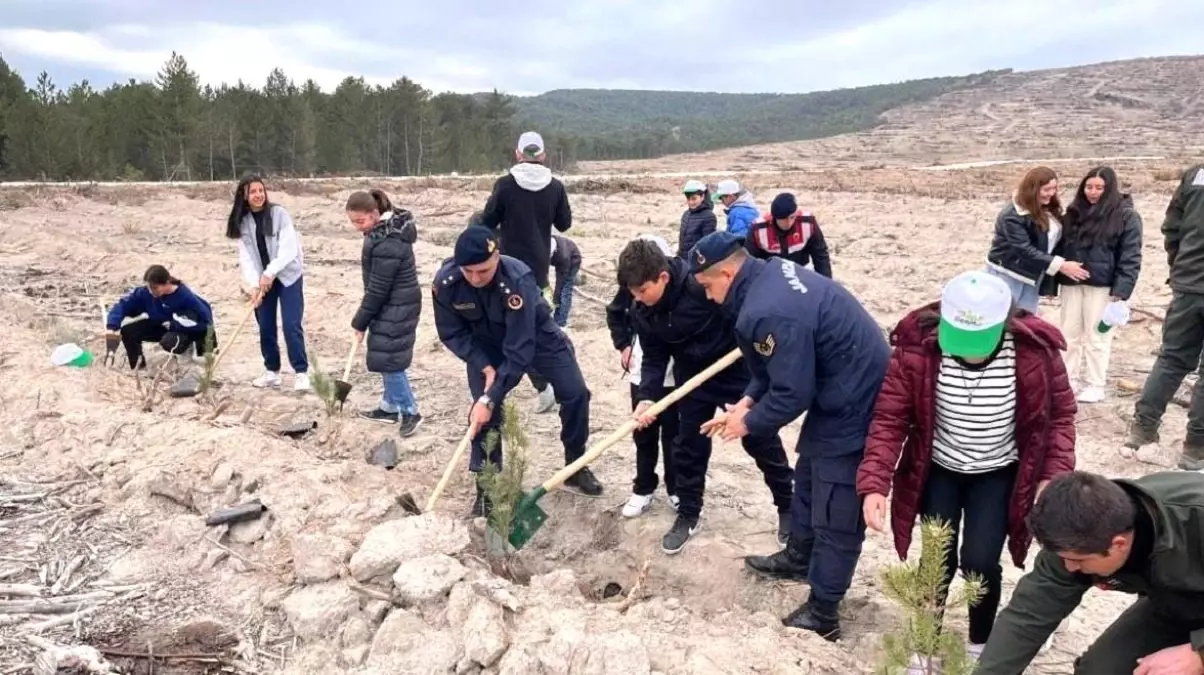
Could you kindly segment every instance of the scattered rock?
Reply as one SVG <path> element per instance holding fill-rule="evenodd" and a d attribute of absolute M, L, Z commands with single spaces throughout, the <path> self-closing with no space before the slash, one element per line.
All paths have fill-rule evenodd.
<path fill-rule="evenodd" d="M 294 422 L 284 425 L 278 430 L 280 435 L 291 438 L 299 438 L 307 434 L 318 426 L 317 422 L 312 420 L 301 422 Z"/>
<path fill-rule="evenodd" d="M 627 675 L 650 675 L 651 666 L 646 646 L 641 638 L 627 630 L 590 636 L 583 646 L 575 653 L 570 670 L 575 675 L 607 675 L 615 673 L 623 673 Z"/>
<path fill-rule="evenodd" d="M 218 490 L 224 489 L 227 484 L 234 478 L 235 470 L 231 463 L 223 462 L 216 466 L 210 478 L 210 485 L 213 489 Z"/>
<path fill-rule="evenodd" d="M 469 545 L 469 533 L 462 522 L 432 513 L 393 520 L 378 525 L 369 531 L 358 551 L 350 559 L 350 571 L 358 581 L 366 581 L 378 576 L 391 575 L 403 561 L 434 554 L 454 555 L 464 550 Z"/>
<path fill-rule="evenodd" d="M 381 623 L 392 608 L 391 603 L 381 600 L 371 600 L 366 603 L 363 610 L 363 615 L 366 620 L 373 625 Z"/>
<path fill-rule="evenodd" d="M 529 586 L 532 591 L 562 598 L 582 598 L 576 576 L 570 569 L 558 569 L 548 574 L 535 576 L 531 578 Z"/>
<path fill-rule="evenodd" d="M 395 467 L 397 463 L 398 452 L 396 444 L 392 439 L 386 439 L 373 447 L 367 452 L 366 460 L 369 464 L 380 466 L 386 469 L 391 469 Z"/>
<path fill-rule="evenodd" d="M 465 576 L 467 570 L 455 559 L 443 554 L 436 554 L 403 562 L 393 575 L 393 581 L 400 599 L 406 606 L 431 601 L 442 597 Z"/>
<path fill-rule="evenodd" d="M 260 517 L 254 520 L 239 522 L 230 525 L 228 535 L 231 541 L 242 544 L 252 544 L 264 538 L 271 524 L 272 518 L 271 513 L 265 512 Z"/>
<path fill-rule="evenodd" d="M 353 668 L 358 666 L 363 663 L 369 652 L 370 646 L 365 644 L 356 647 L 344 648 L 342 651 L 342 663 L 345 667 L 349 667 Z"/>
<path fill-rule="evenodd" d="M 462 629 L 462 637 L 465 659 L 484 667 L 490 667 L 501 658 L 511 642 L 504 623 L 504 612 L 499 606 L 484 598 L 479 598 L 469 611 Z"/>
<path fill-rule="evenodd" d="M 287 619 L 294 632 L 303 639 L 312 640 L 330 638 L 351 615 L 359 610 L 359 599 L 355 592 L 342 582 L 327 582 L 300 588 L 284 600 L 281 604 Z"/>
<path fill-rule="evenodd" d="M 448 632 L 434 630 L 414 614 L 406 610 L 395 610 L 388 615 L 375 635 L 366 665 L 370 672 L 415 673 L 444 673 L 453 669 L 457 662 L 458 644 Z"/>
<path fill-rule="evenodd" d="M 177 398 L 195 397 L 200 393 L 201 387 L 200 377 L 194 373 L 189 373 L 170 386 L 168 393 L 170 397 Z"/>
<path fill-rule="evenodd" d="M 225 550 L 217 548 L 211 548 L 205 555 L 202 561 L 201 568 L 203 570 L 207 570 L 211 569 L 228 557 L 228 553 Z"/>
<path fill-rule="evenodd" d="M 299 535 L 292 540 L 293 567 L 297 581 L 302 584 L 311 584 L 324 582 L 339 576 L 341 566 L 347 562 L 354 550 L 353 545 L 345 539 L 321 533 Z"/>
<path fill-rule="evenodd" d="M 373 639 L 373 632 L 372 628 L 366 620 L 360 616 L 351 616 L 344 625 L 341 632 L 341 641 L 340 643 L 343 648 L 350 648 L 366 645 Z"/>
<path fill-rule="evenodd" d="M 172 477 L 164 476 L 155 477 L 148 485 L 148 490 L 150 494 L 164 497 L 191 510 L 196 508 L 191 488 Z"/>

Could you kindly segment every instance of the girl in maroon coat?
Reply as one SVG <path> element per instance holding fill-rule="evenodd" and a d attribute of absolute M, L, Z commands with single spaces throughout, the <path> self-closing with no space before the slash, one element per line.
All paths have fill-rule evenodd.
<path fill-rule="evenodd" d="M 985 582 L 985 597 L 969 611 L 969 653 L 976 658 L 989 637 L 1000 600 L 1002 573 L 1000 558 L 1006 540 L 1014 563 L 1022 566 L 1032 539 L 1024 521 L 1035 499 L 1051 478 L 1074 468 L 1076 403 L 1060 353 L 1067 346 L 1057 328 L 1025 311 L 1014 308 L 1009 288 L 1002 280 L 986 272 L 974 271 L 957 276 L 945 286 L 940 302 L 913 311 L 896 326 L 890 338 L 895 349 L 878 399 L 856 485 L 868 527 L 883 531 L 887 495 L 892 491 L 891 524 L 898 556 L 906 560 L 916 516 L 940 518 L 953 526 L 954 538 L 946 562 L 948 581 L 959 567 L 958 526 L 965 520 L 960 552 L 961 569 L 978 574 Z"/>

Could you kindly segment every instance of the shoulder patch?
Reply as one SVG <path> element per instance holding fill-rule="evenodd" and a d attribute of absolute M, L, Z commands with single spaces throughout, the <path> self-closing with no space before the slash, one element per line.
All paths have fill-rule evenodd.
<path fill-rule="evenodd" d="M 754 342 L 754 347 L 758 354 L 765 357 L 771 357 L 776 347 L 776 341 L 772 333 L 768 333 L 763 341 L 759 343 Z"/>
<path fill-rule="evenodd" d="M 506 302 L 508 308 L 512 310 L 519 310 L 523 307 L 524 303 L 522 296 L 518 294 L 512 294 L 507 297 Z"/>

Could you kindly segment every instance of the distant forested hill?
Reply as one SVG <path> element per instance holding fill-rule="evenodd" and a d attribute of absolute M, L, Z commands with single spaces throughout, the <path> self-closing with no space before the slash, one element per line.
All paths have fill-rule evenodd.
<path fill-rule="evenodd" d="M 739 94 L 661 91 L 578 89 L 554 90 L 534 97 L 515 97 L 516 120 L 545 134 L 551 149 L 565 154 L 562 164 L 577 160 L 640 158 L 762 143 L 809 139 L 863 130 L 876 126 L 880 113 L 903 104 L 922 102 L 959 89 L 986 84 L 1000 75 L 1012 72 L 1008 69 L 962 76 L 936 78 L 804 94 Z"/>

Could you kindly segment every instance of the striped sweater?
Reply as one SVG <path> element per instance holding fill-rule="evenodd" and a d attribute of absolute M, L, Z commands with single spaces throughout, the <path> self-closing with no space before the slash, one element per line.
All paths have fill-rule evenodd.
<path fill-rule="evenodd" d="M 936 387 L 936 425 L 933 442 L 933 461 L 945 468 L 962 473 L 981 473 L 1001 468 L 1019 460 L 1015 436 L 1016 384 L 1016 362 L 1014 341 L 1010 334 L 1005 334 L 1004 341 L 995 357 L 983 364 L 970 364 L 947 355 L 943 355 Z"/>

